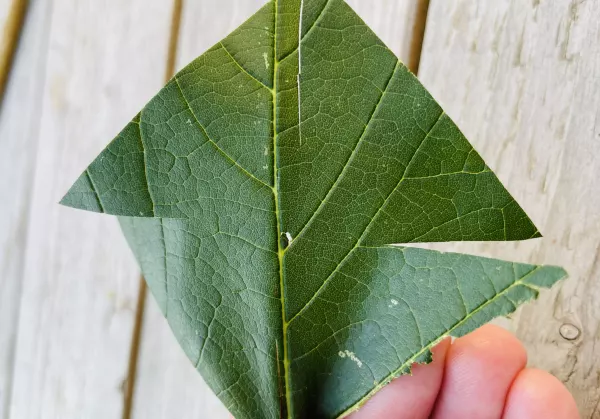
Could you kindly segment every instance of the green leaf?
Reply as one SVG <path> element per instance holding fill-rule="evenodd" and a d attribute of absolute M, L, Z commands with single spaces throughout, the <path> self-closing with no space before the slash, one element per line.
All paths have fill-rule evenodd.
<path fill-rule="evenodd" d="M 62 201 L 64 205 L 121 216 L 122 227 L 153 293 L 178 340 L 191 361 L 236 418 L 334 418 L 352 411 L 395 376 L 409 372 L 413 362 L 430 362 L 432 346 L 446 335 L 460 336 L 536 297 L 540 288 L 550 286 L 566 275 L 561 268 L 535 266 L 414 248 L 390 246 L 394 243 L 530 239 L 541 234 L 445 113 L 411 73 L 342 0 L 272 0 L 243 25 L 177 74 L 86 170 Z"/>

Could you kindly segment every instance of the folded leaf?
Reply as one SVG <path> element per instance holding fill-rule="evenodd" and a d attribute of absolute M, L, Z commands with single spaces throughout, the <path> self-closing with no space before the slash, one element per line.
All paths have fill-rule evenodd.
<path fill-rule="evenodd" d="M 497 316 L 506 315 L 566 275 L 561 268 L 536 266 L 392 245 L 398 243 L 474 240 L 518 240 L 540 237 L 538 230 L 450 119 L 419 82 L 342 0 L 273 0 L 230 35 L 178 73 L 91 164 L 61 202 L 68 206 L 122 216 L 122 227 L 152 291 L 183 350 L 236 418 L 335 418 L 353 410 L 394 377 L 409 372 L 413 363 L 430 361 L 432 346 L 446 335 L 461 336 Z"/>

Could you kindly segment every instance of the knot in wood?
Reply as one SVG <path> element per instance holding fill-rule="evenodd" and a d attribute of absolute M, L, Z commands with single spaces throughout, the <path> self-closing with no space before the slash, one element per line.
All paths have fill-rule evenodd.
<path fill-rule="evenodd" d="M 570 323 L 566 323 L 562 325 L 561 325 L 559 329 L 559 332 L 562 337 L 567 340 L 571 341 L 576 339 L 580 336 L 581 332 L 579 328 L 574 325 Z"/>

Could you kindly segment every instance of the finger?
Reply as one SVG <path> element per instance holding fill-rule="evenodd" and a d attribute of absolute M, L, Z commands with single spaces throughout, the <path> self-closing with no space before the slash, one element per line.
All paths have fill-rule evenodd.
<path fill-rule="evenodd" d="M 496 419 L 501 417 L 507 394 L 513 381 L 519 372 L 526 366 L 526 353 L 520 342 L 507 331 L 496 326 L 487 325 L 470 334 L 456 340 L 448 351 L 444 375 L 439 397 L 432 416 L 435 419 L 472 418 L 484 419 L 491 418 Z"/>
<path fill-rule="evenodd" d="M 579 419 L 579 414 L 575 402 L 572 396 L 561 382 L 549 373 L 540 370 L 528 368 L 520 372 L 510 388 L 503 419 L 535 419 L 539 418 L 550 419 Z"/>
<path fill-rule="evenodd" d="M 434 405 L 442 380 L 446 354 L 450 344 L 450 339 L 445 339 L 433 349 L 433 363 L 426 365 L 417 365 L 413 366 L 412 376 L 402 376 L 394 380 L 382 389 L 357 412 L 350 416 L 351 419 L 377 419 L 381 418 L 398 419 L 424 419 L 428 418 Z"/>

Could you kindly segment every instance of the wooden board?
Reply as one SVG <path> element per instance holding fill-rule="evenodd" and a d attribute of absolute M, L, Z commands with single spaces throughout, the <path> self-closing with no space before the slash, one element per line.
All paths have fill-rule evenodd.
<path fill-rule="evenodd" d="M 49 27 L 48 2 L 32 1 L 31 6 L 18 53 L 14 59 L 9 88 L 5 91 L 0 110 L 0 142 L 3 150 L 0 154 L 0 195 L 2 202 L 0 206 L 0 419 L 8 419 L 8 412 L 13 372 L 14 349 L 26 244 L 27 226 L 38 138 L 43 82 L 45 77 L 45 60 Z M 12 0 L 1 0 L 0 5 L 0 29 L 4 26 Z"/>
<path fill-rule="evenodd" d="M 117 418 L 121 416 L 122 402 L 121 385 L 126 373 L 138 282 L 138 270 L 113 217 L 104 217 L 60 207 L 57 203 L 72 182 L 93 158 L 162 84 L 172 4 L 161 0 L 134 0 L 124 3 L 119 0 L 63 0 L 51 2 L 38 0 L 38 4 L 53 5 L 43 13 L 51 18 L 51 34 L 42 34 L 48 43 L 41 107 L 35 110 L 42 120 L 37 127 L 17 112 L 14 121 L 21 129 L 31 130 L 32 140 L 39 144 L 38 152 L 25 157 L 36 162 L 28 224 L 18 232 L 27 239 L 24 274 L 19 278 L 22 288 L 10 406 L 10 419 L 65 418 Z M 35 77 L 29 76 L 29 83 L 36 83 Z"/>
<path fill-rule="evenodd" d="M 12 0 L 0 0 L 0 28 L 4 28 L 9 14 L 10 8 L 12 4 Z"/>
<path fill-rule="evenodd" d="M 228 413 L 191 365 L 177 344 L 166 322 L 159 311 L 154 301 L 149 301 L 146 307 L 134 402 L 133 419 L 179 418 L 184 419 L 209 419 L 229 418 Z M 177 67 L 181 68 L 228 34 L 265 3 L 264 0 L 204 0 L 200 2 L 185 1 L 178 53 Z M 348 1 L 382 38 L 386 44 L 404 60 L 408 59 L 410 39 L 415 0 L 370 0 L 368 5 L 362 0 Z"/>
<path fill-rule="evenodd" d="M 523 308 L 509 325 L 527 346 L 531 365 L 548 370 L 566 383 L 575 396 L 583 418 L 600 418 L 600 367 L 598 363 L 600 340 L 600 197 L 597 190 L 600 173 L 600 27 L 597 22 L 600 11 L 600 3 L 595 1 L 463 0 L 458 1 L 432 0 L 420 70 L 420 78 L 453 118 L 533 219 L 546 238 L 516 244 L 505 243 L 441 245 L 436 247 L 521 261 L 562 265 L 570 272 L 570 279 L 542 296 L 537 302 Z"/>

